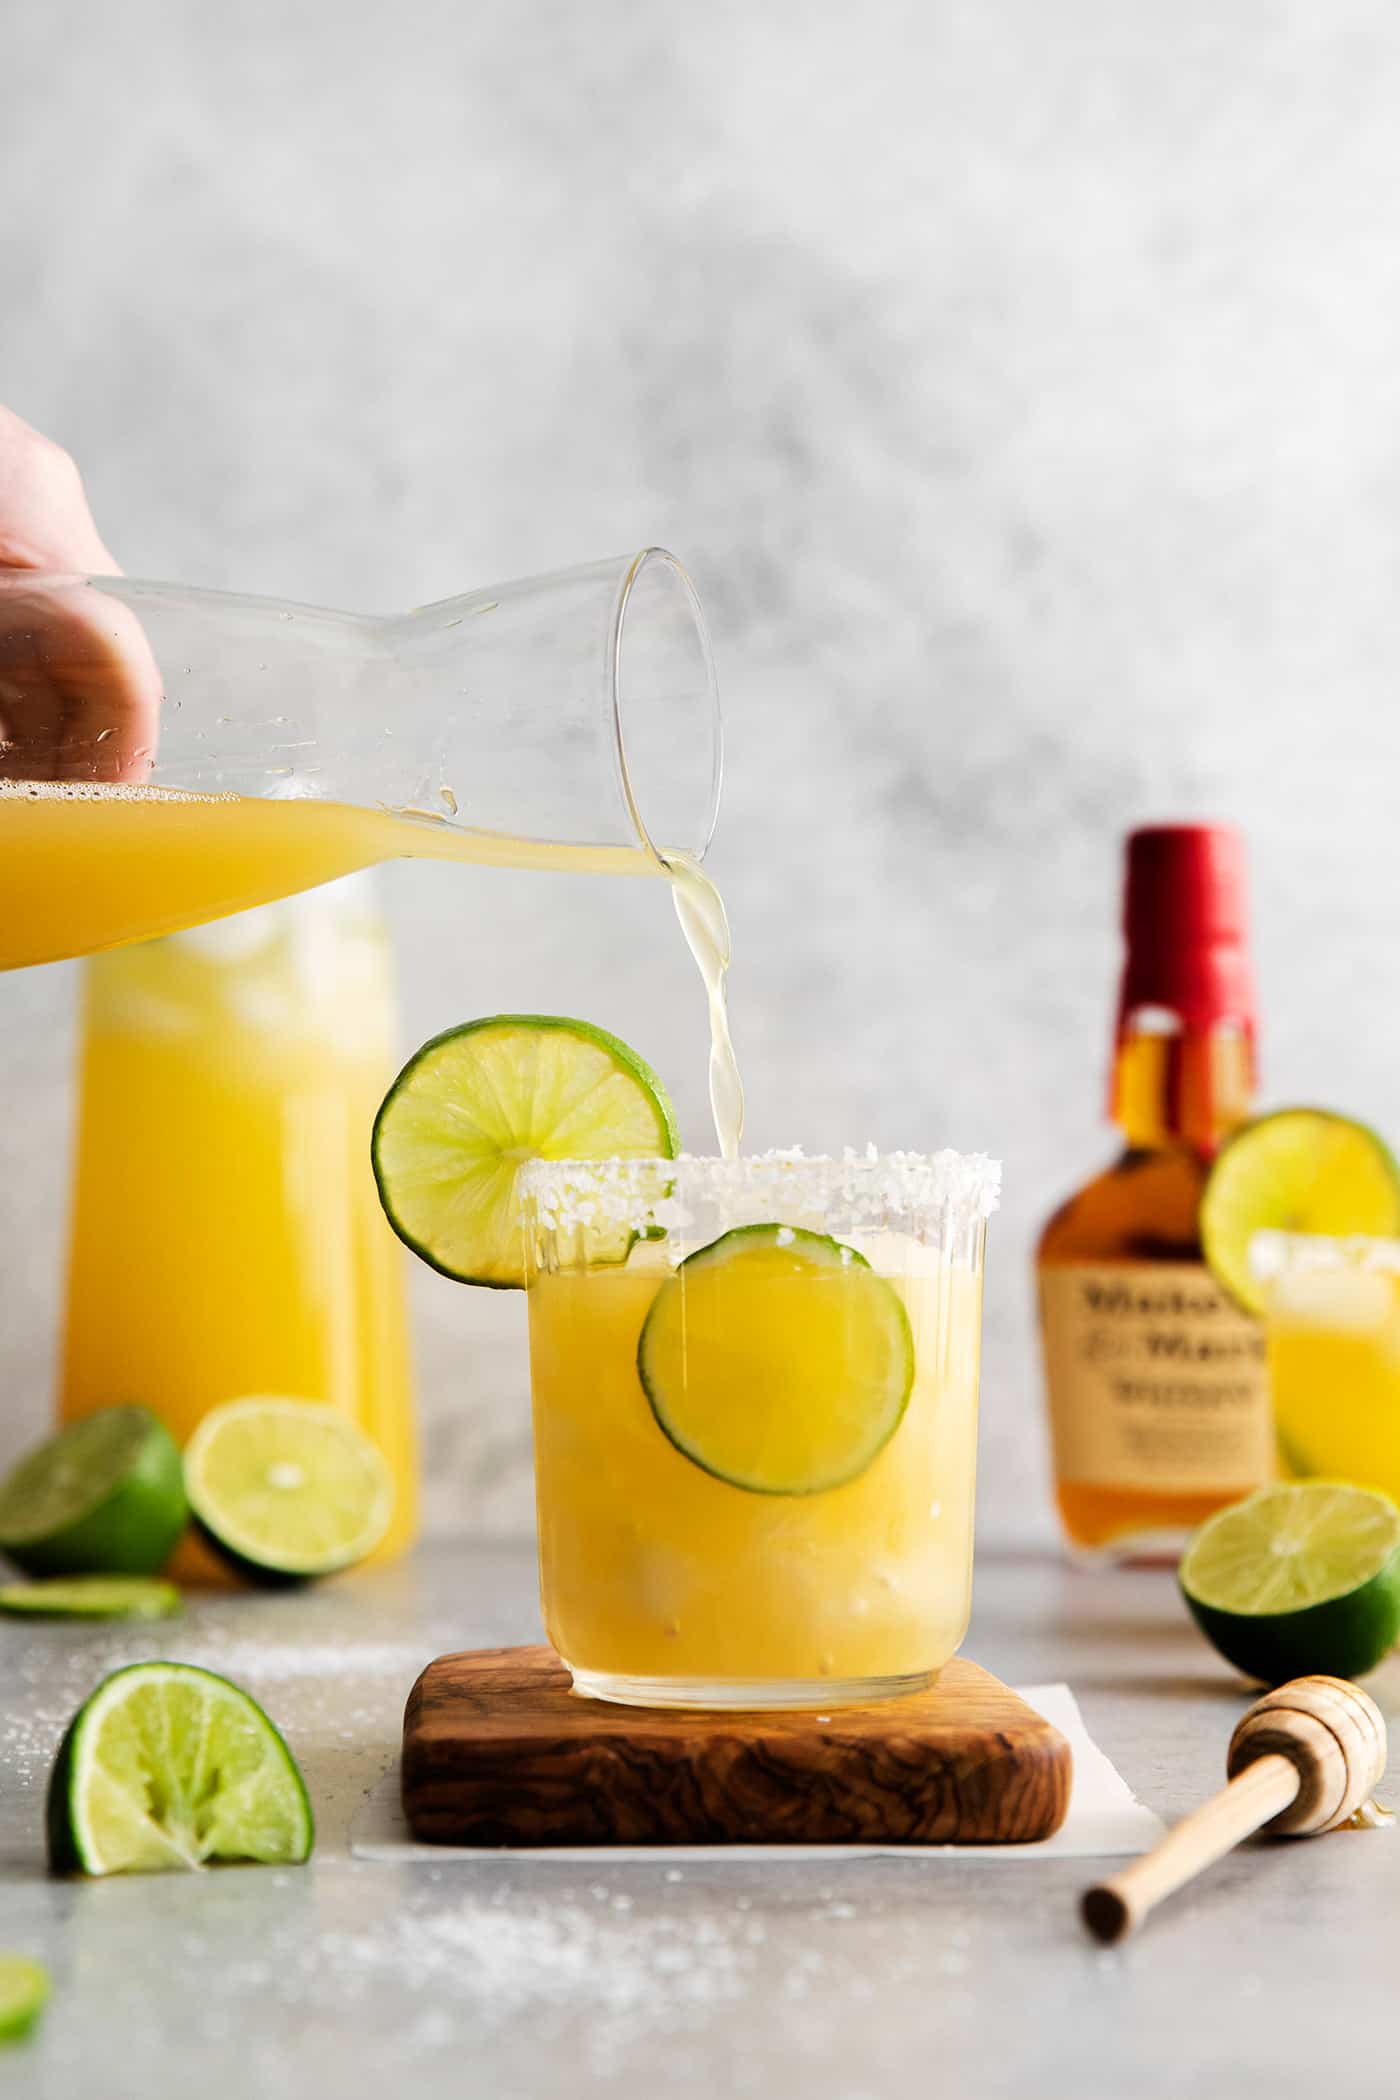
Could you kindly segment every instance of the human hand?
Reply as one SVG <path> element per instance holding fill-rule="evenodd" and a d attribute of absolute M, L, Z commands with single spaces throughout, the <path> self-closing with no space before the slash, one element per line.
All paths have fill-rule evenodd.
<path fill-rule="evenodd" d="M 138 619 L 122 601 L 82 579 L 121 573 L 92 520 L 77 467 L 66 452 L 0 405 L 0 779 L 15 781 L 140 782 L 149 774 L 155 749 L 161 692 L 161 677 Z"/>

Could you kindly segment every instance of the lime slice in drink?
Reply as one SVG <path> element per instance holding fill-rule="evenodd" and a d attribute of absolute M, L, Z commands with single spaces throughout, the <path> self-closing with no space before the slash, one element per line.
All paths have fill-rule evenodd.
<path fill-rule="evenodd" d="M 77 1714 L 64 1737 L 51 1775 L 47 1803 L 48 1854 L 53 1871 L 94 1875 L 195 1868 L 211 1861 L 301 1862 L 310 1855 L 315 1830 L 301 1772 L 277 1729 L 248 1693 L 211 1671 L 157 1660 L 127 1667 L 106 1678 Z"/>
<path fill-rule="evenodd" d="M 182 1594 L 174 1584 L 150 1578 L 92 1575 L 69 1577 L 52 1577 L 24 1584 L 0 1586 L 0 1613 L 37 1618 L 154 1620 L 177 1616 L 182 1610 Z"/>
<path fill-rule="evenodd" d="M 516 1191 L 518 1169 L 529 1159 L 674 1158 L 680 1141 L 668 1096 L 657 1074 L 621 1040 L 585 1022 L 550 1016 L 496 1016 L 451 1029 L 426 1044 L 404 1068 L 382 1104 L 373 1130 L 372 1155 L 381 1201 L 393 1229 L 424 1261 L 455 1280 L 501 1288 L 524 1287 L 526 1277 Z"/>
<path fill-rule="evenodd" d="M 685 1260 L 657 1293 L 641 1332 L 638 1371 L 657 1423 L 676 1448 L 710 1474 L 736 1488 L 778 1495 L 810 1495 L 840 1486 L 862 1474 L 892 1437 L 907 1407 L 915 1370 L 909 1317 L 897 1292 L 859 1253 L 829 1237 L 778 1224 L 761 1224 L 732 1230 Z"/>
<path fill-rule="evenodd" d="M 37 2023 L 50 1994 L 50 1980 L 44 1968 L 30 1957 L 0 1952 L 0 2042 L 11 2042 L 26 2037 Z"/>
<path fill-rule="evenodd" d="M 184 1528 L 188 1515 L 179 1450 L 163 1424 L 144 1407 L 125 1405 L 103 1409 L 70 1426 L 23 1458 L 0 1484 L 0 1549 L 26 1572 L 34 1575 L 96 1573 L 151 1574 L 163 1567 Z"/>
<path fill-rule="evenodd" d="M 1400 1636 L 1400 1509 L 1385 1495 L 1338 1482 L 1309 1481 L 1266 1488 L 1213 1516 L 1198 1531 L 1180 1565 L 1179 1580 L 1188 1605 L 1199 1626 L 1223 1656 L 1245 1675 L 1271 1685 L 1302 1675 L 1360 1676 L 1375 1667 Z"/>
<path fill-rule="evenodd" d="M 1297 1108 L 1275 1112 L 1243 1127 L 1222 1149 L 1202 1195 L 1199 1227 L 1205 1256 L 1219 1283 L 1246 1310 L 1257 1315 L 1264 1305 L 1259 1285 L 1251 1272 L 1250 1245 L 1256 1233 L 1266 1229 L 1302 1233 L 1393 1236 L 1400 1228 L 1400 1168 L 1383 1142 L 1368 1127 L 1321 1109 Z"/>
<path fill-rule="evenodd" d="M 331 1405 L 291 1398 L 256 1396 L 225 1403 L 205 1415 L 185 1449 L 185 1478 L 195 1526 L 212 1548 L 249 1581 L 272 1587 L 336 1573 L 365 1558 L 383 1538 L 393 1513 L 395 1483 L 380 1450 L 352 1420 Z"/>

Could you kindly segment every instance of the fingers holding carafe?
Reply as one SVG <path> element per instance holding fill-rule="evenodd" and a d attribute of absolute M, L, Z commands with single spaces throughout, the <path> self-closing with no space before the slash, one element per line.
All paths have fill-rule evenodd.
<path fill-rule="evenodd" d="M 91 516 L 78 469 L 67 452 L 0 405 L 0 781 L 140 783 L 153 764 L 162 690 L 160 673 L 140 624 L 131 609 L 86 579 L 120 573 Z"/>

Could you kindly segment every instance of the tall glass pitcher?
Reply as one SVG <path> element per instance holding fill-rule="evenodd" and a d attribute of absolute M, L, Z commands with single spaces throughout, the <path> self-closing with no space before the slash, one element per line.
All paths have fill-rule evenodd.
<path fill-rule="evenodd" d="M 399 855 L 654 874 L 671 852 L 702 858 L 718 811 L 720 738 L 714 670 L 702 614 L 685 570 L 661 549 L 485 590 L 393 618 L 371 618 L 127 579 L 0 574 L 0 968 L 98 950 L 233 913 Z"/>
<path fill-rule="evenodd" d="M 144 1402 L 183 1444 L 209 1407 L 246 1394 L 273 1394 L 327 1402 L 346 1410 L 381 1448 L 396 1481 L 396 1506 L 385 1551 L 406 1546 L 415 1528 L 416 1470 L 402 1252 L 381 1214 L 369 1162 L 367 1133 L 396 1061 L 389 943 L 368 876 L 360 876 L 205 927 L 94 957 L 86 967 L 71 1244 L 59 1411 L 68 1420 L 121 1400 Z M 187 1553 L 183 1573 L 203 1571 Z"/>

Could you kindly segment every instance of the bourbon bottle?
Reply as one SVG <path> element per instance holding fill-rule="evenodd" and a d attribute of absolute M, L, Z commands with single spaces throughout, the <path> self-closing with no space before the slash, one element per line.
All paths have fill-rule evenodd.
<path fill-rule="evenodd" d="M 1249 1114 L 1255 1079 L 1255 1009 L 1247 939 L 1243 844 L 1225 827 L 1179 825 L 1136 830 L 1127 840 L 1123 968 L 1109 1110 L 1123 1137 L 1121 1155 L 1059 1208 L 1043 1229 L 1036 1257 L 1058 1508 L 1069 1545 L 1082 1553 L 1113 1558 L 1173 1558 L 1193 1526 L 1274 1476 L 1274 1445 L 1262 1331 L 1223 1292 L 1202 1261 L 1197 1208 L 1212 1159 L 1227 1136 Z"/>

